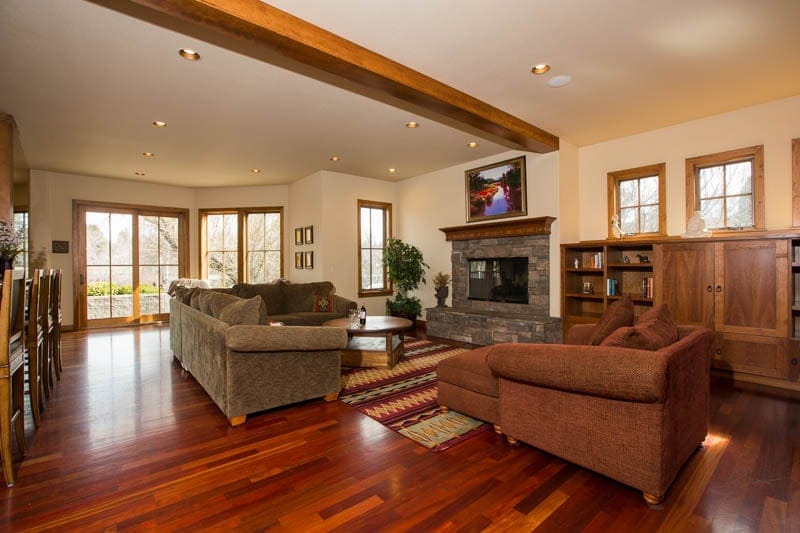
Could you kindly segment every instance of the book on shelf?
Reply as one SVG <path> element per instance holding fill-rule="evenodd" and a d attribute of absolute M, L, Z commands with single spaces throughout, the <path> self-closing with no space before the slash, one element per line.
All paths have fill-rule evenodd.
<path fill-rule="evenodd" d="M 653 299 L 653 287 L 654 277 L 646 277 L 642 279 L 641 298 Z"/>
<path fill-rule="evenodd" d="M 599 269 L 603 268 L 603 252 L 597 252 L 592 255 L 590 259 L 590 268 Z"/>

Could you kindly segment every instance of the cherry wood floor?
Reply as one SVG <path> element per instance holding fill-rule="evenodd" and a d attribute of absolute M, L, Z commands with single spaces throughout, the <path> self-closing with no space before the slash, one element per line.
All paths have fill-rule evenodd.
<path fill-rule="evenodd" d="M 415 531 L 800 531 L 800 398 L 797 394 L 715 380 L 712 384 L 712 429 L 704 447 L 690 460 L 660 508 L 648 508 L 637 491 L 524 445 L 512 448 L 491 431 L 435 455 L 340 402 L 314 401 L 250 417 L 245 425 L 233 429 L 192 377 L 183 372 L 170 355 L 167 326 L 154 326 L 64 334 L 64 372 L 44 415 L 42 426 L 34 432 L 29 414 L 26 422 L 29 453 L 19 465 L 17 486 L 0 490 L 0 530 L 152 530 Z"/>

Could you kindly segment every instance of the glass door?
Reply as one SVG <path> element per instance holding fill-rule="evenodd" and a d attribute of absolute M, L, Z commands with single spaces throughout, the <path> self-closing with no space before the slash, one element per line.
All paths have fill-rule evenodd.
<path fill-rule="evenodd" d="M 86 253 L 87 306 L 86 315 L 89 325 L 111 325 L 129 323 L 135 317 L 133 301 L 134 271 L 133 256 L 133 225 L 134 219 L 133 214 L 103 211 L 87 211 L 85 217 Z"/>
<path fill-rule="evenodd" d="M 167 291 L 172 280 L 188 275 L 186 252 L 188 210 L 149 208 L 116 204 L 100 204 L 88 202 L 76 202 L 77 221 L 75 278 L 76 294 L 76 326 L 80 328 L 125 325 L 167 320 L 169 316 L 169 297 Z"/>

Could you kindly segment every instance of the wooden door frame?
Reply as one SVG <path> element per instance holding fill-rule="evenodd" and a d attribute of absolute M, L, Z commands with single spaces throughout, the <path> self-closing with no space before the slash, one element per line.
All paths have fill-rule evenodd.
<path fill-rule="evenodd" d="M 73 238 L 74 248 L 72 256 L 73 278 L 73 292 L 74 326 L 75 330 L 87 329 L 88 319 L 85 312 L 88 304 L 85 283 L 81 283 L 82 266 L 86 264 L 86 251 L 85 232 L 83 228 L 85 221 L 85 212 L 94 209 L 100 211 L 130 214 L 134 217 L 133 229 L 138 232 L 138 216 L 169 216 L 178 218 L 178 230 L 179 250 L 178 265 L 179 277 L 187 277 L 189 270 L 189 209 L 135 204 L 81 200 L 74 199 L 72 208 L 73 218 Z M 138 247 L 134 245 L 133 254 L 134 271 L 133 275 L 134 285 L 133 298 L 138 301 L 138 293 L 135 289 L 138 285 Z M 132 236 L 133 241 L 138 243 L 138 233 Z M 139 319 L 130 321 L 134 323 Z"/>

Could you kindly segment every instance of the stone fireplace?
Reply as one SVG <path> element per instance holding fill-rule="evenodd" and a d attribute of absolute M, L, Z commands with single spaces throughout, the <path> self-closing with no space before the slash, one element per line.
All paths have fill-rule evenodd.
<path fill-rule="evenodd" d="M 509 342 L 524 342 L 547 343 L 561 342 L 561 319 L 549 317 L 550 295 L 550 226 L 555 219 L 550 216 L 501 222 L 445 228 L 441 229 L 453 244 L 451 256 L 452 280 L 452 307 L 426 309 L 426 329 L 428 335 L 481 345 Z M 472 299 L 468 297 L 470 278 L 469 260 L 483 259 L 509 258 L 527 258 L 527 303 L 515 303 L 486 299 Z M 473 265 L 473 283 L 480 274 Z"/>

